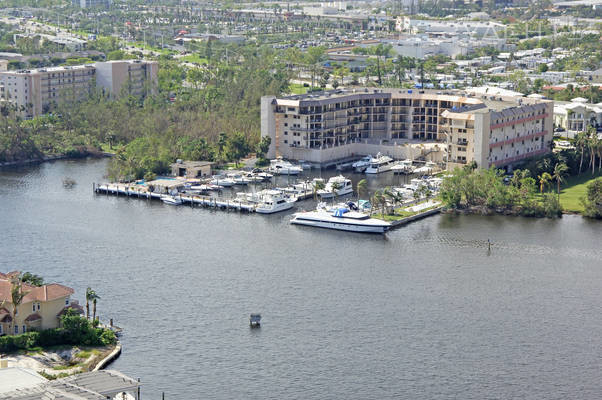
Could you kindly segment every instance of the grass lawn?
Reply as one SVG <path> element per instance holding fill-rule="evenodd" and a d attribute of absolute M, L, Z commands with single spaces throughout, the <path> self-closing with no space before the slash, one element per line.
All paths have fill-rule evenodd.
<path fill-rule="evenodd" d="M 187 62 L 201 64 L 208 64 L 208 60 L 206 58 L 202 57 L 198 54 L 189 54 L 178 59 L 185 62 Z"/>
<path fill-rule="evenodd" d="M 309 89 L 309 87 L 304 87 L 302 84 L 292 83 L 289 85 L 289 89 L 291 93 L 296 94 L 306 94 Z"/>
<path fill-rule="evenodd" d="M 565 211 L 572 212 L 583 212 L 583 207 L 580 201 L 581 197 L 586 196 L 586 188 L 588 183 L 597 177 L 602 176 L 601 171 L 596 171 L 596 175 L 591 175 L 591 172 L 585 172 L 577 176 L 570 176 L 561 187 L 560 197 L 560 201 Z"/>

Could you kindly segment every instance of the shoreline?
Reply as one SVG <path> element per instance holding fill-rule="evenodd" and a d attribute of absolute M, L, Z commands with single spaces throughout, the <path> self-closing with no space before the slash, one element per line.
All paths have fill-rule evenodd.
<path fill-rule="evenodd" d="M 0 168 L 6 168 L 26 166 L 31 165 L 60 160 L 76 160 L 91 157 L 95 158 L 112 157 L 116 154 L 114 153 L 99 151 L 101 152 L 97 152 L 89 153 L 83 156 L 78 157 L 63 155 L 45 156 L 41 158 L 15 161 L 5 162 L 0 162 Z"/>
<path fill-rule="evenodd" d="M 99 346 L 60 346 L 43 349 L 38 349 L 31 351 L 20 351 L 12 353 L 4 353 L 2 359 L 7 361 L 9 367 L 22 367 L 32 369 L 49 380 L 91 371 L 97 371 L 106 368 L 120 356 L 122 349 L 122 344 L 118 339 L 115 344 L 107 347 Z"/>

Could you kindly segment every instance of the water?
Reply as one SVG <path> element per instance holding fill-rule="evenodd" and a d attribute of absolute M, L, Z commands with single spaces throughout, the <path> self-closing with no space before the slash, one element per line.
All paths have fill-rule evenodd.
<path fill-rule="evenodd" d="M 186 207 L 170 207 L 157 202 L 92 194 L 92 182 L 102 182 L 107 160 L 55 162 L 21 169 L 0 171 L 0 271 L 22 269 L 74 287 L 81 302 L 89 285 L 101 296 L 98 307 L 101 318 L 113 318 L 124 330 L 122 355 L 111 367 L 143 381 L 143 399 L 159 399 L 163 390 L 167 399 L 241 399 L 245 398 L 294 399 L 502 399 L 595 399 L 602 393 L 602 251 L 600 247 L 602 224 L 567 215 L 559 220 L 439 215 L 388 233 L 385 237 L 313 229 L 289 225 L 290 215 L 253 215 Z M 262 312 L 262 328 L 248 328 L 248 314 Z M 72 177 L 78 184 L 70 190 L 62 186 L 63 177 Z M 493 241 L 491 255 L 487 250 L 487 238 Z M 396 179 L 389 175 L 375 179 Z"/>

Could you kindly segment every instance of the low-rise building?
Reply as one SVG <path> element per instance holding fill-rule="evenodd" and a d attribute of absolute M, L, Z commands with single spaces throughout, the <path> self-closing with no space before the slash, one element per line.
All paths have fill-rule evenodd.
<path fill-rule="evenodd" d="M 205 161 L 185 161 L 179 160 L 175 163 L 171 164 L 172 175 L 181 177 L 192 178 L 203 177 L 207 177 L 212 175 L 212 168 L 213 162 Z"/>
<path fill-rule="evenodd" d="M 473 161 L 481 168 L 510 166 L 527 158 L 546 153 L 551 150 L 553 101 L 500 94 L 493 90 L 489 93 L 477 90 L 472 94 L 466 91 L 449 90 L 368 89 L 364 88 L 285 97 L 263 96 L 261 106 L 261 134 L 271 138 L 269 158 L 280 157 L 323 164 L 355 156 L 382 153 L 398 159 L 414 159 L 421 158 L 443 163 L 449 168 L 464 165 Z"/>
<path fill-rule="evenodd" d="M 556 101 L 554 108 L 554 126 L 565 132 L 563 135 L 572 139 L 578 132 L 582 132 L 586 130 L 588 126 L 592 126 L 601 132 L 602 128 L 602 103 L 594 104 L 588 103 L 586 98 L 577 97 L 568 102 Z"/>
<path fill-rule="evenodd" d="M 14 307 L 12 301 L 11 290 L 13 286 L 12 281 L 19 271 L 6 274 L 0 273 L 0 310 L 0 335 L 8 335 L 24 333 L 32 329 L 38 330 L 55 328 L 59 326 L 60 318 L 69 308 L 79 313 L 84 313 L 77 301 L 70 299 L 75 290 L 69 287 L 56 283 L 34 286 L 26 283 L 22 284 L 22 293 L 26 294 L 17 308 L 17 313 L 13 321 Z"/>

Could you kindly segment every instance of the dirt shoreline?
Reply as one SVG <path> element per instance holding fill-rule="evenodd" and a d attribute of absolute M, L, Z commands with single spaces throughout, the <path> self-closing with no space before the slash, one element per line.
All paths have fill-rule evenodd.
<path fill-rule="evenodd" d="M 119 341 L 115 345 L 94 347 L 86 346 L 59 346 L 55 348 L 47 349 L 39 351 L 22 351 L 14 353 L 3 354 L 1 358 L 8 361 L 8 367 L 19 367 L 31 369 L 50 379 L 62 377 L 75 374 L 94 370 L 99 363 L 104 362 L 120 345 Z"/>

